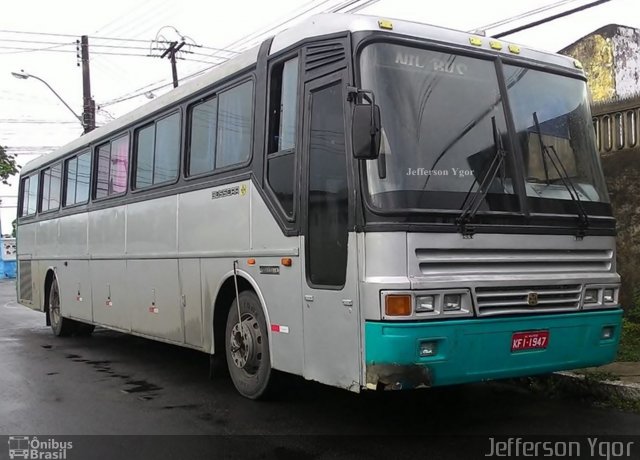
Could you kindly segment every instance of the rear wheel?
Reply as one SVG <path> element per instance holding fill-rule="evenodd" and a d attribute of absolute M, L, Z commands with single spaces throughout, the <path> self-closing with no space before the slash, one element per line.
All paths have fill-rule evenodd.
<path fill-rule="evenodd" d="M 76 322 L 70 319 L 62 317 L 60 307 L 60 298 L 57 280 L 54 278 L 49 291 L 49 304 L 48 309 L 52 331 L 57 336 L 62 337 L 71 335 L 76 330 L 77 324 Z"/>
<path fill-rule="evenodd" d="M 265 397 L 273 380 L 273 372 L 271 368 L 267 324 L 259 299 L 254 292 L 244 291 L 239 294 L 239 299 L 242 321 L 239 321 L 237 300 L 233 302 L 227 319 L 225 339 L 225 350 L 227 364 L 232 381 L 239 393 L 250 399 L 257 399 Z"/>

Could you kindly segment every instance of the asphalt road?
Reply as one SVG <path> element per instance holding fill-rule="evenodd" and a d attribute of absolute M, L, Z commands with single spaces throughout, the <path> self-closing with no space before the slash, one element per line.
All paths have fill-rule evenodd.
<path fill-rule="evenodd" d="M 253 402 L 238 396 L 229 380 L 208 380 L 208 357 L 201 353 L 101 329 L 88 338 L 55 338 L 44 322 L 44 315 L 16 304 L 14 282 L 2 281 L 0 285 L 0 435 L 34 434 L 65 435 L 237 435 L 207 439 L 232 439 L 228 452 L 241 450 L 240 444 L 250 446 L 260 439 L 268 454 L 258 458 L 305 458 L 390 457 L 414 456 L 416 441 L 431 454 L 429 458 L 481 458 L 485 452 L 478 452 L 478 445 L 488 446 L 488 436 L 538 435 L 543 436 L 574 435 L 640 435 L 640 415 L 597 407 L 575 400 L 552 400 L 513 385 L 487 383 L 409 392 L 369 393 L 358 395 L 299 380 L 293 380 L 277 401 Z M 393 454 L 380 449 L 381 444 L 393 450 Z M 387 437 L 401 434 L 414 436 L 409 438 Z M 0 445 L 0 458 L 7 453 Z"/>

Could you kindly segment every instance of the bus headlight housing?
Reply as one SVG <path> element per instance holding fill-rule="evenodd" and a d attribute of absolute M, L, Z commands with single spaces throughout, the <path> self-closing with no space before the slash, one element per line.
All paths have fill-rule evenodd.
<path fill-rule="evenodd" d="M 410 318 L 419 319 L 430 319 L 465 316 L 473 316 L 473 310 L 472 297 L 470 291 L 466 289 L 447 289 L 445 290 L 413 291 L 383 291 L 381 294 L 381 300 L 383 307 L 383 318 L 388 319 L 407 319 L 407 315 L 402 317 L 396 314 L 390 314 L 389 305 L 391 300 L 400 297 L 410 296 L 413 300 L 413 310 L 410 314 Z"/>
<path fill-rule="evenodd" d="M 610 308 L 618 306 L 619 285 L 586 285 L 582 298 L 582 305 L 583 309 Z"/>
<path fill-rule="evenodd" d="M 435 312 L 435 295 L 425 295 L 423 296 L 416 296 L 416 313 Z"/>

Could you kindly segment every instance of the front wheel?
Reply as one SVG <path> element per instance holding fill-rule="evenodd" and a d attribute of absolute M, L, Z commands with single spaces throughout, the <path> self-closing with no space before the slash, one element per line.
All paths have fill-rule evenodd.
<path fill-rule="evenodd" d="M 52 330 L 55 336 L 64 337 L 71 335 L 75 330 L 76 326 L 76 322 L 70 319 L 62 317 L 60 307 L 60 298 L 57 280 L 54 278 L 49 291 L 49 304 L 48 309 L 50 320 Z"/>
<path fill-rule="evenodd" d="M 239 294 L 239 302 L 242 321 L 239 321 L 238 307 L 237 300 L 234 300 L 227 318 L 225 338 L 225 350 L 227 364 L 231 378 L 238 392 L 249 399 L 258 399 L 264 397 L 269 389 L 273 379 L 273 372 L 271 368 L 268 332 L 265 316 L 258 298 L 254 292 L 244 291 Z"/>

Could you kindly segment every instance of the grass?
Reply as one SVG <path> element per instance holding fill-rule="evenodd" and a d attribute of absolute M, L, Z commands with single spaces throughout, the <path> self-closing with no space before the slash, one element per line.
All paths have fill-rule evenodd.
<path fill-rule="evenodd" d="M 622 332 L 620 345 L 617 358 L 617 361 L 634 362 L 640 361 L 640 323 L 631 322 L 625 319 L 623 322 Z"/>

